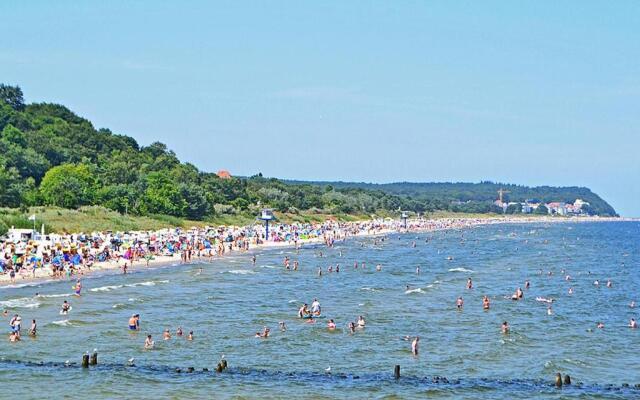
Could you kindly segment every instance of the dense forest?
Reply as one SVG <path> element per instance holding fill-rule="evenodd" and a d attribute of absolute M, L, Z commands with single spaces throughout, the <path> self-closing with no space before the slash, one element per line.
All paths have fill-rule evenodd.
<path fill-rule="evenodd" d="M 72 209 L 88 205 L 98 205 L 123 213 L 138 215 L 168 215 L 195 220 L 205 220 L 216 215 L 255 212 L 264 206 L 291 213 L 303 210 L 312 212 L 365 214 L 402 210 L 417 212 L 440 210 L 471 212 L 487 212 L 498 211 L 492 204 L 499 186 L 510 190 L 510 198 L 518 200 L 533 197 L 546 201 L 572 201 L 579 197 L 591 202 L 591 213 L 613 215 L 615 211 L 605 202 L 586 188 L 528 188 L 514 185 L 478 184 L 417 184 L 405 183 L 382 185 L 347 183 L 322 183 L 288 182 L 263 176 L 220 178 L 216 174 L 201 171 L 192 164 L 181 162 L 167 146 L 158 142 L 142 147 L 132 137 L 116 134 L 107 129 L 96 129 L 89 121 L 78 116 L 62 105 L 43 103 L 25 104 L 21 88 L 0 84 L 0 207 L 23 208 L 34 206 L 55 206 Z"/>
<path fill-rule="evenodd" d="M 584 209 L 591 215 L 616 216 L 615 210 L 606 201 L 586 187 L 557 187 L 547 186 L 531 187 L 486 181 L 478 183 L 457 182 L 453 183 L 425 183 L 403 182 L 382 184 L 347 182 L 316 182 L 284 181 L 291 184 L 311 184 L 340 189 L 360 189 L 378 191 L 411 199 L 423 205 L 429 209 L 445 209 L 452 211 L 481 213 L 490 211 L 493 202 L 497 199 L 499 190 L 503 190 L 503 202 L 523 202 L 530 200 L 546 203 L 553 202 L 573 203 L 577 199 L 581 199 L 591 204 Z"/>

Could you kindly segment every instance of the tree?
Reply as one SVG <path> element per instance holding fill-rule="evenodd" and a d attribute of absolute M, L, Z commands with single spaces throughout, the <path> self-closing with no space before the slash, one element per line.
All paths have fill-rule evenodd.
<path fill-rule="evenodd" d="M 541 204 L 534 210 L 534 214 L 539 215 L 547 215 L 548 213 L 548 208 L 543 204 Z"/>
<path fill-rule="evenodd" d="M 142 197 L 142 203 L 140 206 L 141 213 L 164 214 L 178 216 L 184 216 L 184 212 L 187 206 L 186 202 L 182 196 L 176 184 L 168 177 L 166 173 L 158 172 L 154 172 L 147 175 L 146 180 L 146 188 Z"/>
<path fill-rule="evenodd" d="M 87 165 L 83 164 L 63 164 L 52 168 L 45 175 L 40 186 L 40 191 L 43 197 L 45 204 L 68 208 L 77 208 L 83 205 L 91 205 L 95 195 L 95 180 L 91 171 Z"/>
<path fill-rule="evenodd" d="M 11 86 L 3 84 L 0 84 L 0 101 L 3 101 L 13 108 L 14 110 L 19 111 L 24 110 L 25 106 L 24 102 L 23 93 L 19 86 Z"/>
<path fill-rule="evenodd" d="M 194 184 L 182 184 L 180 187 L 180 192 L 186 203 L 185 216 L 194 220 L 200 220 L 210 212 L 210 206 L 207 199 L 205 191 L 200 187 Z"/>
<path fill-rule="evenodd" d="M 522 208 L 522 207 L 519 203 L 515 203 L 513 204 L 509 204 L 506 210 L 506 213 L 509 214 L 516 214 L 521 212 Z"/>

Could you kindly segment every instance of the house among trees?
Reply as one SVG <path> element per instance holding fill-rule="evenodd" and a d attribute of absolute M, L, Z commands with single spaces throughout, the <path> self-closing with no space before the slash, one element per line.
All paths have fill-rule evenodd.
<path fill-rule="evenodd" d="M 216 174 L 219 178 L 224 179 L 231 179 L 232 177 L 228 170 L 219 170 Z"/>

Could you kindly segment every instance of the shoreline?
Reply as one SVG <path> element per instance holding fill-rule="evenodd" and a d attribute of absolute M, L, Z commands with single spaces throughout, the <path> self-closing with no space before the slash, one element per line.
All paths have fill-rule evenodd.
<path fill-rule="evenodd" d="M 195 262 L 224 259 L 227 254 L 248 254 L 257 250 L 265 250 L 324 243 L 325 236 L 316 236 L 296 241 L 292 240 L 282 241 L 264 241 L 260 244 L 251 244 L 248 250 L 233 248 L 225 250 L 225 254 L 209 256 L 193 257 L 189 263 L 183 263 L 179 253 L 170 256 L 164 255 L 156 255 L 148 261 L 143 258 L 137 259 L 134 263 L 120 257 L 116 260 L 96 262 L 88 269 L 81 269 L 80 273 L 70 277 L 56 278 L 52 276 L 50 268 L 44 267 L 36 269 L 34 277 L 30 271 L 25 275 L 17 275 L 14 283 L 7 274 L 0 275 L 0 288 L 8 289 L 34 285 L 40 283 L 48 283 L 60 281 L 71 281 L 102 272 L 120 270 L 126 262 L 129 269 L 134 270 L 169 267 L 176 263 L 175 267 L 191 264 Z M 341 235 L 333 236 L 345 240 L 352 237 L 371 237 L 396 233 L 422 233 L 446 230 L 467 229 L 488 225 L 531 224 L 540 223 L 634 222 L 639 219 L 616 217 L 594 217 L 562 218 L 541 216 L 541 217 L 463 218 L 439 218 L 431 220 L 407 220 L 407 229 L 402 224 L 396 221 L 381 229 L 359 230 L 351 234 L 347 230 L 336 232 Z M 348 227 L 356 227 L 371 221 L 347 222 Z"/>

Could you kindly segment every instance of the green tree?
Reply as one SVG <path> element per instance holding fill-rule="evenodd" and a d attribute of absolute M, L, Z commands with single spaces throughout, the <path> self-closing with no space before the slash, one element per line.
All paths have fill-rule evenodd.
<path fill-rule="evenodd" d="M 45 175 L 40 186 L 40 190 L 45 204 L 68 208 L 78 208 L 79 206 L 92 204 L 95 193 L 95 180 L 92 172 L 88 166 L 84 164 L 64 164 L 51 168 Z"/>
<path fill-rule="evenodd" d="M 187 205 L 179 190 L 178 186 L 168 177 L 166 173 L 158 172 L 154 172 L 147 175 L 145 180 L 146 184 L 146 188 L 142 197 L 142 203 L 139 208 L 143 213 L 162 214 L 177 216 L 184 216 Z"/>
<path fill-rule="evenodd" d="M 3 101 L 9 105 L 15 110 L 20 111 L 24 110 L 25 106 L 24 102 L 23 93 L 19 86 L 11 86 L 3 84 L 0 84 L 0 101 Z"/>
<path fill-rule="evenodd" d="M 181 195 L 184 199 L 186 203 L 185 214 L 189 219 L 200 220 L 208 214 L 210 210 L 210 206 L 207 200 L 205 191 L 200 187 L 194 184 L 181 184 L 180 189 Z"/>
<path fill-rule="evenodd" d="M 548 213 L 548 208 L 543 204 L 541 204 L 534 210 L 534 214 L 539 215 L 547 215 Z"/>

